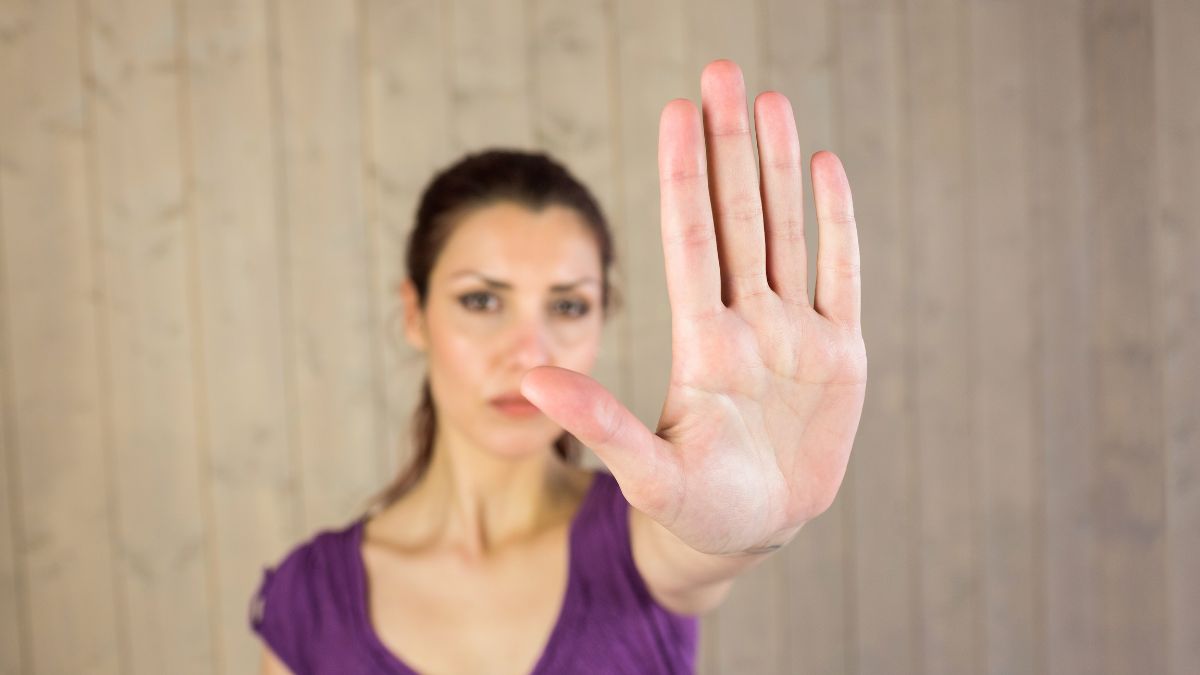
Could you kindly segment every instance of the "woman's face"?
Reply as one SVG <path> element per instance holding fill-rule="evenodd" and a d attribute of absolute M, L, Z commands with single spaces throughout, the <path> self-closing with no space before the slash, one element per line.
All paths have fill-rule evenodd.
<path fill-rule="evenodd" d="M 417 309 L 415 289 L 407 279 L 403 286 L 408 342 L 427 354 L 431 389 L 441 429 L 494 453 L 515 456 L 546 452 L 563 430 L 541 412 L 523 415 L 507 413 L 490 403 L 494 397 L 519 393 L 519 382 L 527 370 L 539 365 L 552 365 L 588 374 L 594 365 L 602 335 L 600 253 L 594 237 L 576 210 L 554 204 L 537 213 L 508 200 L 473 210 L 458 223 L 431 272 L 424 314 Z"/>

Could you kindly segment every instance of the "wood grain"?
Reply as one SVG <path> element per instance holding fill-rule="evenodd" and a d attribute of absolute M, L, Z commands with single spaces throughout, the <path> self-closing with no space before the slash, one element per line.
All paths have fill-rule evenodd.
<path fill-rule="evenodd" d="M 1161 299 L 1158 317 L 1157 352 L 1162 358 L 1162 418 L 1164 422 L 1166 561 L 1168 673 L 1183 675 L 1200 663 L 1200 576 L 1194 572 L 1200 568 L 1200 428 L 1195 411 L 1200 410 L 1200 388 L 1196 387 L 1200 366 L 1200 340 L 1195 340 L 1195 330 L 1200 324 L 1200 274 L 1196 274 L 1195 261 L 1200 259 L 1200 193 L 1195 188 L 1195 177 L 1200 174 L 1200 81 L 1192 73 L 1200 72 L 1200 51 L 1193 36 L 1200 27 L 1200 4 L 1173 0 L 1153 3 L 1154 23 L 1155 144 L 1154 249 L 1157 271 L 1154 294 Z"/>
<path fill-rule="evenodd" d="M 1038 516 L 1031 508 L 1037 488 L 1038 451 L 1036 438 L 1037 392 L 1035 353 L 1036 315 L 1026 309 L 1036 292 L 1035 233 L 1030 217 L 1030 179 L 1023 169 L 1028 165 L 1029 74 L 1030 70 L 1026 39 L 1028 7 L 1022 3 L 976 0 L 969 5 L 970 77 L 970 208 L 968 234 L 970 242 L 972 310 L 970 314 L 972 389 L 971 429 L 974 437 L 976 498 L 980 501 L 979 556 L 982 671 L 990 673 L 1038 672 L 1037 537 Z"/>
<path fill-rule="evenodd" d="M 244 672 L 256 669 L 262 646 L 249 629 L 249 602 L 265 567 L 321 529 L 346 523 L 410 456 L 410 419 L 427 365 L 403 340 L 397 290 L 419 194 L 437 169 L 484 146 L 543 150 L 565 163 L 597 196 L 614 232 L 620 305 L 608 323 L 593 374 L 650 427 L 660 416 L 670 370 L 670 318 L 659 227 L 656 132 L 663 104 L 679 96 L 699 102 L 699 72 L 713 58 L 733 58 L 746 73 L 747 99 L 773 88 L 792 100 L 804 158 L 810 288 L 818 246 L 807 161 L 820 148 L 838 153 L 852 183 L 863 254 L 864 330 L 872 373 L 862 422 L 840 497 L 789 546 L 736 581 L 726 604 L 702 619 L 699 672 L 996 673 L 1190 672 L 1200 656 L 1200 431 L 1195 414 L 1200 363 L 1200 202 L 1194 186 L 1200 154 L 1200 10 L 1186 0 L 863 0 L 757 3 L 507 0 L 306 2 L 207 0 L 52 3 L 0 0 L 0 529 L 0 673 Z"/>
<path fill-rule="evenodd" d="M 1166 671 L 1165 538 L 1163 494 L 1165 463 L 1162 420 L 1161 360 L 1154 343 L 1159 300 L 1153 293 L 1155 268 L 1150 227 L 1153 149 L 1152 110 L 1145 103 L 1153 98 L 1150 6 L 1148 2 L 1107 1 L 1087 4 L 1085 52 L 1089 60 L 1087 136 L 1091 154 L 1088 188 L 1097 198 L 1090 200 L 1087 215 L 1093 238 L 1088 260 L 1093 281 L 1088 321 L 1097 386 L 1090 392 L 1095 425 L 1096 478 L 1092 506 L 1097 525 L 1099 556 L 1097 587 L 1101 672 Z"/>
<path fill-rule="evenodd" d="M 13 496 L 19 501 L 16 535 L 26 650 L 22 655 L 22 672 L 111 673 L 128 670 L 126 610 L 115 558 L 118 541 L 113 505 L 114 445 L 126 440 L 112 437 L 109 404 L 111 392 L 103 303 L 103 270 L 96 253 L 100 233 L 96 221 L 91 108 L 85 94 L 87 67 L 81 41 L 88 23 L 75 4 L 8 2 L 3 5 L 5 33 L 0 45 L 0 168 L 0 224 L 3 228 L 6 345 L 5 376 L 8 435 Z"/>
<path fill-rule="evenodd" d="M 912 284 L 911 232 L 916 222 L 907 215 L 907 168 L 905 40 L 902 3 L 870 0 L 837 5 L 836 71 L 839 132 L 836 148 L 852 183 L 862 251 L 864 311 L 863 329 L 870 360 L 868 390 L 862 419 L 839 502 L 844 500 L 848 513 L 851 574 L 847 601 L 854 632 L 847 672 L 886 672 L 899 674 L 919 672 L 918 576 L 921 551 L 916 467 L 914 367 L 915 343 Z"/>

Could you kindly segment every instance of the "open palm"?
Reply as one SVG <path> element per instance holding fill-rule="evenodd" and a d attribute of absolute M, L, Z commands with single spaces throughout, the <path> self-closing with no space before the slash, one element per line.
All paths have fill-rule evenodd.
<path fill-rule="evenodd" d="M 735 63 L 721 59 L 708 64 L 701 75 L 702 118 L 692 101 L 676 98 L 665 105 L 660 122 L 659 155 L 662 237 L 672 317 L 672 364 L 668 394 L 654 433 L 593 378 L 554 366 L 534 367 L 522 380 L 522 393 L 548 416 L 593 449 L 615 477 L 628 501 L 696 550 L 716 555 L 768 550 L 786 543 L 803 524 L 828 508 L 841 485 L 864 404 L 868 361 L 861 333 L 859 255 L 850 188 L 839 158 L 825 150 L 812 155 L 811 166 L 819 240 L 815 302 L 809 301 L 803 221 L 802 156 L 790 103 L 778 92 L 761 93 L 753 103 L 760 162 L 755 165 L 742 73 Z"/>

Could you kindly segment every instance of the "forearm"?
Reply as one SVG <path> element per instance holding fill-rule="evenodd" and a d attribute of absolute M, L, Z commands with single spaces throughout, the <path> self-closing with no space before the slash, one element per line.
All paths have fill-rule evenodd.
<path fill-rule="evenodd" d="M 698 615 L 710 611 L 724 600 L 737 577 L 760 563 L 788 543 L 800 528 L 781 535 L 774 544 L 738 554 L 716 555 L 700 552 L 683 542 L 668 530 L 637 509 L 631 509 L 631 522 L 635 562 L 655 597 L 662 605 L 679 613 Z"/>

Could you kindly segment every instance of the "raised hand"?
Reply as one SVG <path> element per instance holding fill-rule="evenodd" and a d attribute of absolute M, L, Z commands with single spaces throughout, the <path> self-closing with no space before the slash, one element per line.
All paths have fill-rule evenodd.
<path fill-rule="evenodd" d="M 703 118 L 689 99 L 668 101 L 660 118 L 659 159 L 662 237 L 672 318 L 672 363 L 669 388 L 657 429 L 653 433 L 593 378 L 552 365 L 531 369 L 522 380 L 522 393 L 549 417 L 594 450 L 616 478 L 627 500 L 697 551 L 712 554 L 759 553 L 785 544 L 804 523 L 828 509 L 842 482 L 863 407 L 868 363 L 861 333 L 859 253 L 850 187 L 839 159 L 829 151 L 815 152 L 810 163 L 819 235 L 815 299 L 809 302 L 803 220 L 802 156 L 790 102 L 778 92 L 763 92 L 753 102 L 760 163 L 755 167 L 743 76 L 736 63 L 721 59 L 708 64 L 700 77 Z"/>

